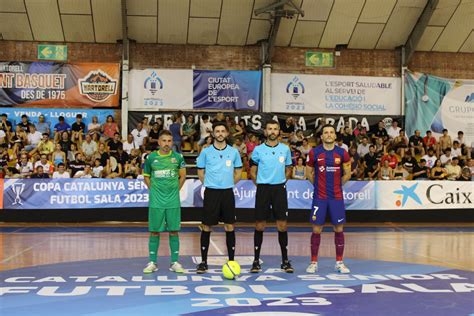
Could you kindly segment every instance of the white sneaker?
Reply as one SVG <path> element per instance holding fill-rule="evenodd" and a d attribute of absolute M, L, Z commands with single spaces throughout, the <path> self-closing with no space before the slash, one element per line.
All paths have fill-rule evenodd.
<path fill-rule="evenodd" d="M 342 274 L 348 274 L 350 273 L 350 269 L 342 262 L 344 261 L 336 261 L 335 267 L 335 271 Z"/>
<path fill-rule="evenodd" d="M 143 273 L 152 273 L 157 271 L 158 269 L 157 265 L 153 262 L 149 262 L 145 268 L 143 269 Z"/>
<path fill-rule="evenodd" d="M 318 263 L 316 262 L 311 262 L 311 264 L 307 267 L 306 271 L 307 273 L 311 273 L 313 274 L 317 272 L 318 270 Z"/>
<path fill-rule="evenodd" d="M 182 265 L 178 262 L 175 262 L 171 264 L 169 270 L 173 272 L 180 273 L 184 273 L 184 269 Z"/>

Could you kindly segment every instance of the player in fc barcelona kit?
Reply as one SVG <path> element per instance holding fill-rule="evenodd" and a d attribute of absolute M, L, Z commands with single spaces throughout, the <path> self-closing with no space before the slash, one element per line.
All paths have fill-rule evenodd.
<path fill-rule="evenodd" d="M 311 262 L 306 271 L 308 273 L 314 273 L 318 271 L 318 252 L 320 244 L 322 230 L 326 220 L 327 213 L 329 213 L 335 232 L 336 262 L 335 270 L 340 273 L 350 273 L 350 270 L 343 263 L 344 240 L 343 225 L 346 221 L 346 215 L 344 203 L 342 185 L 350 179 L 351 169 L 350 158 L 348 152 L 344 149 L 335 145 L 336 133 L 335 128 L 331 125 L 325 125 L 322 129 L 322 144 L 310 151 L 307 164 L 308 172 L 310 181 L 314 183 L 314 192 L 310 220 L 313 226 L 311 238 Z"/>

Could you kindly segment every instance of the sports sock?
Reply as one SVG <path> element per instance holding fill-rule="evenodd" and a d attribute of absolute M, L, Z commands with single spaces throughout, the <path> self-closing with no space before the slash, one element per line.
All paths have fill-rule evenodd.
<path fill-rule="evenodd" d="M 344 233 L 342 232 L 335 232 L 335 239 L 336 257 L 336 261 L 341 261 L 343 260 L 344 244 L 345 244 L 344 237 Z"/>
<path fill-rule="evenodd" d="M 171 262 L 173 263 L 178 261 L 179 257 L 179 250 L 180 244 L 179 239 L 179 235 L 169 235 L 169 244 L 171 255 Z"/>
<path fill-rule="evenodd" d="M 235 246 L 236 240 L 235 235 L 235 231 L 226 231 L 226 242 L 228 253 L 228 257 L 230 261 L 232 261 L 234 260 L 235 250 Z"/>
<path fill-rule="evenodd" d="M 313 232 L 311 236 L 311 262 L 317 262 L 318 258 L 318 254 L 321 238 L 321 234 L 319 233 L 315 233 Z"/>
<path fill-rule="evenodd" d="M 201 234 L 200 243 L 201 241 L 201 252 L 202 262 L 203 262 L 207 263 L 207 258 L 210 241 L 210 236 L 211 232 L 202 231 Z"/>
<path fill-rule="evenodd" d="M 154 235 L 150 234 L 149 239 L 149 260 L 152 262 L 156 263 L 157 261 L 157 256 L 160 240 L 160 235 Z"/>
<path fill-rule="evenodd" d="M 258 261 L 260 257 L 260 253 L 263 240 L 263 231 L 261 231 L 255 230 L 254 235 L 254 260 L 257 261 Z"/>
<path fill-rule="evenodd" d="M 281 250 L 282 258 L 282 262 L 284 262 L 288 261 L 288 253 L 287 249 L 288 243 L 288 232 L 286 231 L 283 232 L 279 231 L 278 234 L 278 238 Z"/>

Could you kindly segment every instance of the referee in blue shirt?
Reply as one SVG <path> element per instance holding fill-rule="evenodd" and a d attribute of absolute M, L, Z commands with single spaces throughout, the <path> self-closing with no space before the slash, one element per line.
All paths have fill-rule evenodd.
<path fill-rule="evenodd" d="M 280 126 L 278 122 L 272 120 L 265 123 L 265 130 L 266 142 L 256 147 L 252 153 L 251 160 L 251 176 L 257 187 L 256 194 L 255 206 L 256 228 L 254 236 L 254 261 L 250 272 L 257 273 L 261 271 L 260 258 L 260 252 L 263 240 L 263 232 L 265 228 L 267 220 L 273 216 L 276 221 L 278 232 L 278 238 L 282 255 L 282 260 L 281 269 L 288 273 L 293 273 L 294 271 L 288 258 L 287 250 L 288 240 L 287 226 L 288 206 L 286 187 L 286 181 L 291 176 L 292 166 L 291 153 L 289 147 L 279 142 L 278 139 L 280 131 Z"/>
<path fill-rule="evenodd" d="M 226 139 L 229 134 L 228 126 L 222 122 L 218 122 L 213 125 L 213 131 L 214 141 L 213 145 L 206 148 L 201 152 L 197 159 L 198 176 L 205 188 L 204 198 L 201 239 L 200 238 L 202 262 L 197 267 L 197 274 L 203 274 L 208 270 L 207 257 L 210 241 L 211 227 L 223 220 L 226 233 L 226 242 L 229 260 L 234 260 L 235 246 L 235 239 L 234 224 L 236 220 L 235 205 L 235 201 L 233 189 L 235 184 L 241 179 L 242 163 L 238 150 L 227 144 Z"/>

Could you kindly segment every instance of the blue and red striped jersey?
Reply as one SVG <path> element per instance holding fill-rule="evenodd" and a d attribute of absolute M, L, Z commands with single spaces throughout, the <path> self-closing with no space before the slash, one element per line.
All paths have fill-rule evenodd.
<path fill-rule="evenodd" d="M 343 198 L 342 182 L 343 170 L 342 165 L 350 161 L 350 157 L 347 151 L 341 147 L 335 146 L 333 150 L 328 150 L 324 149 L 323 145 L 320 145 L 310 151 L 307 165 L 314 168 L 315 179 L 314 180 L 314 199 L 323 200 L 342 200 Z"/>

